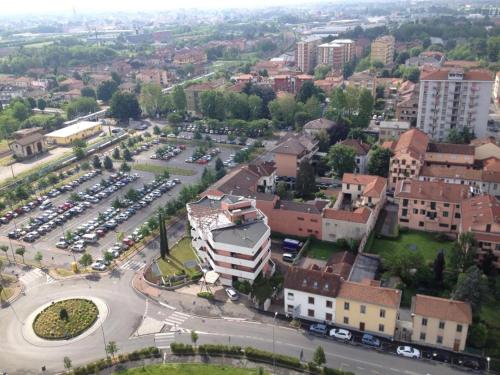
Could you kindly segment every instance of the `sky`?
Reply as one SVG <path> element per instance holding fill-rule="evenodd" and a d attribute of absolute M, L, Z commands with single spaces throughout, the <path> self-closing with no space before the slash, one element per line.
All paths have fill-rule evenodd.
<path fill-rule="evenodd" d="M 181 1 L 173 0 L 81 0 L 77 1 L 71 0 L 25 0 L 21 1 L 1 1 L 1 12 L 5 14 L 50 13 L 61 13 L 72 12 L 73 6 L 78 11 L 87 11 L 91 10 L 106 11 L 127 11 L 154 10 L 182 8 L 239 8 L 262 7 L 277 5 L 295 4 L 300 3 L 298 0 L 183 0 Z"/>

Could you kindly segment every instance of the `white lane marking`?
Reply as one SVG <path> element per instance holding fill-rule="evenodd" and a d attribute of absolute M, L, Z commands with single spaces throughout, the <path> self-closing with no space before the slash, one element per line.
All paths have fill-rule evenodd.
<path fill-rule="evenodd" d="M 162 306 L 172 310 L 176 310 L 176 308 L 160 301 L 159 304 Z"/>

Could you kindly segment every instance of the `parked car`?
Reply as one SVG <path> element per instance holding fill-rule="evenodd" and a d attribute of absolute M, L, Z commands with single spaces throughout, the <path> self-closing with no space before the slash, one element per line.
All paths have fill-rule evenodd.
<path fill-rule="evenodd" d="M 380 340 L 376 337 L 372 335 L 368 334 L 365 333 L 362 337 L 362 343 L 365 345 L 378 348 L 382 345 L 381 344 Z"/>
<path fill-rule="evenodd" d="M 396 350 L 396 353 L 401 356 L 403 356 L 409 358 L 420 358 L 421 354 L 419 350 L 415 348 L 408 346 L 398 346 Z"/>
<path fill-rule="evenodd" d="M 60 241 L 56 243 L 56 247 L 62 249 L 66 249 L 68 247 L 68 243 L 65 241 Z"/>
<path fill-rule="evenodd" d="M 314 333 L 324 335 L 327 333 L 327 327 L 325 324 L 321 324 L 317 323 L 319 324 L 313 324 L 309 327 L 309 331 L 312 333 Z"/>
<path fill-rule="evenodd" d="M 330 330 L 330 337 L 337 339 L 346 341 L 350 341 L 352 338 L 352 333 L 349 331 L 345 329 L 344 329 L 335 328 Z"/>
<path fill-rule="evenodd" d="M 91 267 L 92 269 L 98 271 L 104 271 L 106 269 L 106 265 L 102 263 L 98 262 L 96 262 L 91 265 Z"/>
<path fill-rule="evenodd" d="M 234 288 L 230 287 L 225 289 L 226 293 L 228 296 L 230 300 L 235 301 L 239 299 L 239 294 Z"/>

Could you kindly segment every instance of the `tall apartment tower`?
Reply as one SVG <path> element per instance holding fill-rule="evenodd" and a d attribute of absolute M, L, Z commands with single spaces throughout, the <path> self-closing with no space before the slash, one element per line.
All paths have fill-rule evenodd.
<path fill-rule="evenodd" d="M 378 38 L 373 41 L 371 45 L 371 62 L 379 61 L 385 65 L 392 63 L 394 58 L 395 42 L 395 38 L 391 35 L 387 35 Z"/>
<path fill-rule="evenodd" d="M 295 58 L 296 64 L 299 69 L 306 74 L 313 71 L 316 66 L 317 62 L 317 50 L 318 46 L 321 42 L 321 38 L 316 36 L 311 36 L 301 41 L 297 42 L 295 53 Z"/>
<path fill-rule="evenodd" d="M 342 70 L 345 63 L 349 62 L 353 59 L 355 52 L 355 44 L 353 40 L 347 39 L 336 39 L 329 43 L 322 44 L 318 46 L 318 64 L 322 64 L 330 66 L 337 71 Z"/>
<path fill-rule="evenodd" d="M 489 109 L 492 92 L 493 79 L 489 71 L 479 70 L 466 72 L 462 69 L 454 68 L 452 69 L 442 69 L 431 72 L 421 77 L 417 123 L 417 127 L 426 133 L 435 141 L 445 141 L 451 129 L 461 130 L 467 128 L 479 138 L 486 136 Z"/>

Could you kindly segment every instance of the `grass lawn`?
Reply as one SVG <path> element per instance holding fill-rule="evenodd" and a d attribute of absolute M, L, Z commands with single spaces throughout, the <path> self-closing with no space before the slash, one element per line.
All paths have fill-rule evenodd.
<path fill-rule="evenodd" d="M 143 164 L 139 163 L 137 164 L 133 164 L 131 168 L 138 170 L 153 173 L 159 175 L 166 171 L 173 175 L 192 176 L 196 174 L 196 170 L 175 167 L 165 166 L 160 166 L 152 164 Z"/>
<path fill-rule="evenodd" d="M 2 273 L 2 280 L 3 278 L 2 284 L 3 288 L 1 293 L 0 294 L 0 301 L 5 301 L 9 299 L 14 293 L 15 289 L 15 283 L 17 279 L 14 276 L 10 275 L 3 275 Z"/>
<path fill-rule="evenodd" d="M 332 254 L 341 251 L 348 249 L 340 249 L 336 243 L 327 242 L 323 241 L 313 240 L 307 252 L 307 256 L 311 258 L 322 260 L 328 260 Z"/>
<path fill-rule="evenodd" d="M 366 252 L 378 254 L 383 258 L 385 258 L 396 252 L 411 252 L 411 245 L 416 245 L 415 252 L 421 253 L 425 259 L 426 262 L 433 262 L 437 253 L 440 249 L 444 249 L 446 255 L 451 248 L 454 242 L 450 241 L 443 242 L 438 241 L 433 233 L 414 231 L 409 231 L 405 233 L 401 233 L 397 239 L 385 239 L 375 238 L 371 249 L 367 249 Z"/>
<path fill-rule="evenodd" d="M 8 140 L 5 139 L 0 141 L 0 152 L 3 152 L 9 150 Z"/>
<path fill-rule="evenodd" d="M 207 375 L 218 375 L 222 374 L 227 375 L 251 375 L 258 374 L 258 369 L 238 368 L 237 367 L 213 365 L 201 364 L 166 364 L 162 365 L 155 365 L 138 368 L 130 369 L 123 371 L 119 371 L 118 374 L 143 375 L 161 375 L 165 374 L 180 375 L 196 375 L 200 374 Z M 264 374 L 268 374 L 268 372 L 264 372 Z"/>
<path fill-rule="evenodd" d="M 492 357 L 491 366 L 491 370 L 500 371 L 500 321 L 498 318 L 498 312 L 500 309 L 500 302 L 496 302 L 492 297 L 492 301 L 482 306 L 480 316 L 480 320 L 486 324 L 488 332 L 487 337 L 485 355 Z"/>
<path fill-rule="evenodd" d="M 164 277 L 165 276 L 171 276 L 176 274 L 184 269 L 187 274 L 194 274 L 199 270 L 196 268 L 192 268 L 188 269 L 184 267 L 184 262 L 193 260 L 197 261 L 197 258 L 191 245 L 191 238 L 185 237 L 176 245 L 170 249 L 170 255 L 164 260 L 158 260 L 158 265 Z"/>

